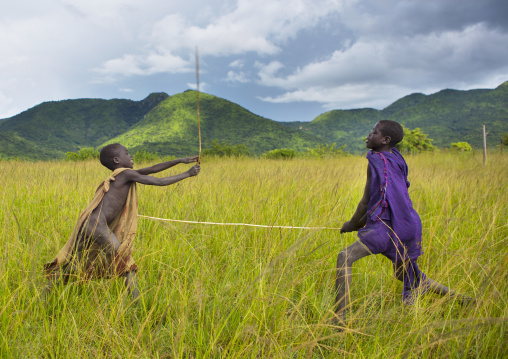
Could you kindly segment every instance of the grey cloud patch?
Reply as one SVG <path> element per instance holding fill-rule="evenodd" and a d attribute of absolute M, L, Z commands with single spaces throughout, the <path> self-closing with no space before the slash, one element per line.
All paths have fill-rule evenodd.
<path fill-rule="evenodd" d="M 489 27 L 502 29 L 502 31 L 508 30 L 508 2 L 504 0 L 428 0 L 424 1 L 418 0 L 388 0 L 384 1 L 368 0 L 360 3 L 353 3 L 346 10 L 342 19 L 349 27 L 357 30 L 359 35 L 366 34 L 373 36 L 385 36 L 389 34 L 396 37 L 458 30 L 462 30 L 467 27 L 482 23 Z"/>
<path fill-rule="evenodd" d="M 329 59 L 309 64 L 285 77 L 277 76 L 277 70 L 284 65 L 280 63 L 272 63 L 261 67 L 258 74 L 262 85 L 273 87 L 278 87 L 287 91 L 278 96 L 260 97 L 264 101 L 276 103 L 302 102 L 318 102 L 329 106 L 336 104 L 349 108 L 361 106 L 370 98 L 370 103 L 385 106 L 397 99 L 395 96 L 416 92 L 429 92 L 451 87 L 462 89 L 488 85 L 495 86 L 508 79 L 508 64 L 505 60 L 508 56 L 508 35 L 483 24 L 479 24 L 461 30 L 402 38 L 398 41 L 373 39 L 361 39 L 344 51 L 335 51 Z M 371 92 L 372 88 L 378 88 L 381 93 Z M 350 91 L 359 91 L 358 96 Z"/>

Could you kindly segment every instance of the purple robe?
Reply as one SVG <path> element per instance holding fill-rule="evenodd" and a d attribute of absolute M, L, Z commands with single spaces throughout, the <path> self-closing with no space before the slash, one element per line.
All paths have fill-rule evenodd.
<path fill-rule="evenodd" d="M 382 254 L 394 263 L 406 261 L 408 271 L 404 273 L 403 298 L 405 303 L 412 303 L 419 287 L 425 282 L 425 276 L 418 267 L 417 260 L 421 253 L 422 227 L 420 217 L 415 210 L 409 197 L 408 188 L 410 184 L 407 179 L 408 167 L 403 157 L 394 147 L 391 152 L 378 152 L 370 151 L 367 155 L 371 172 L 371 181 L 369 191 L 370 198 L 367 209 L 367 219 L 366 226 L 358 231 L 359 240 L 374 254 Z"/>

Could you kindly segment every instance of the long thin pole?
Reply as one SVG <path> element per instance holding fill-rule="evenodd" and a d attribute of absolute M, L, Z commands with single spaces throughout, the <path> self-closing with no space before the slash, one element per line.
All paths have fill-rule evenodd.
<path fill-rule="evenodd" d="M 486 136 L 486 132 L 485 125 L 482 126 L 483 130 L 483 163 L 484 167 L 486 165 L 487 155 L 487 149 Z"/>
<path fill-rule="evenodd" d="M 142 215 L 138 215 L 138 217 L 149 219 L 151 220 L 164 221 L 183 223 L 192 224 L 209 225 L 232 226 L 241 226 L 254 227 L 265 228 L 288 229 L 295 229 L 316 230 L 340 230 L 340 228 L 328 227 L 310 227 L 288 226 L 265 225 L 242 223 L 222 223 L 212 222 L 196 221 L 180 220 L 161 218 Z"/>
<path fill-rule="evenodd" d="M 199 57 L 198 48 L 196 45 L 195 52 L 196 73 L 197 93 L 197 117 L 198 127 L 199 145 L 199 149 L 198 164 L 200 164 L 202 147 L 201 142 L 200 119 L 199 95 L 200 91 L 199 84 Z"/>

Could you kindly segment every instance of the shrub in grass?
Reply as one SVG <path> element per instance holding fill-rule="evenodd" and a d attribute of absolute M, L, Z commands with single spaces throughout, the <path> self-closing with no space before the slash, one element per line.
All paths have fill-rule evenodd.
<path fill-rule="evenodd" d="M 336 143 L 330 144 L 332 145 L 323 144 L 311 149 L 312 148 L 307 148 L 306 157 L 317 158 L 330 158 L 347 154 L 344 150 L 346 145 L 336 148 Z"/>
<path fill-rule="evenodd" d="M 234 145 L 230 145 L 228 142 L 224 141 L 213 140 L 210 148 L 205 149 L 202 154 L 205 156 L 231 157 L 240 157 L 249 156 L 250 152 L 246 146 L 242 144 Z"/>
<path fill-rule="evenodd" d="M 92 147 L 81 148 L 78 152 L 66 152 L 66 159 L 70 161 L 83 161 L 93 159 L 98 159 L 100 154 L 98 150 L 97 150 Z"/>
<path fill-rule="evenodd" d="M 295 150 L 291 149 L 276 149 L 271 151 L 270 151 L 262 155 L 262 158 L 271 159 L 277 159 L 275 160 L 282 159 L 291 159 L 296 158 L 298 154 Z"/>
<path fill-rule="evenodd" d="M 451 144 L 451 149 L 455 151 L 464 152 L 468 152 L 472 151 L 472 148 L 469 143 L 465 142 L 457 142 Z"/>

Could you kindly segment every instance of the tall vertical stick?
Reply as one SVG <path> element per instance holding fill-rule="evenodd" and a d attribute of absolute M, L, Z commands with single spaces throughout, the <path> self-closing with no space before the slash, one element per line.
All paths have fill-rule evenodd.
<path fill-rule="evenodd" d="M 196 45 L 195 50 L 195 55 L 196 73 L 197 93 L 197 117 L 198 127 L 199 145 L 199 149 L 198 164 L 200 164 L 201 156 L 201 140 L 200 121 L 200 117 L 199 96 L 200 91 L 199 84 L 199 57 L 198 48 Z"/>
<path fill-rule="evenodd" d="M 483 131 L 483 163 L 484 167 L 486 165 L 487 153 L 486 133 L 485 125 L 482 125 Z"/>

